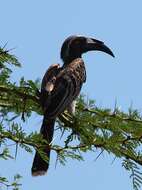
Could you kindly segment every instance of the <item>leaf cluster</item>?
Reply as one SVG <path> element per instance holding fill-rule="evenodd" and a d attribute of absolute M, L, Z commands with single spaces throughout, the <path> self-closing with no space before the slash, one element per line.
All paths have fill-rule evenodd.
<path fill-rule="evenodd" d="M 21 185 L 19 182 L 19 181 L 21 177 L 19 174 L 16 174 L 14 177 L 13 182 L 9 182 L 9 180 L 5 177 L 0 177 L 0 189 L 4 189 L 2 190 L 6 189 L 7 190 L 7 189 L 12 190 L 19 190 L 19 188 Z"/>

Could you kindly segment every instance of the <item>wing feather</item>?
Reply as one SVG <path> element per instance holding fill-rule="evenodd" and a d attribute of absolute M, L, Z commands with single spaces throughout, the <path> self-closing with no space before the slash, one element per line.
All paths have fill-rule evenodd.
<path fill-rule="evenodd" d="M 45 75 L 42 82 L 41 95 L 41 100 L 44 112 L 47 118 L 55 118 L 60 114 L 76 99 L 80 92 L 83 82 L 85 82 L 85 69 L 84 64 L 82 59 L 77 59 L 72 62 L 72 63 L 65 67 L 60 67 L 56 65 L 49 68 L 45 74 Z"/>
<path fill-rule="evenodd" d="M 49 96 L 48 101 L 48 105 L 46 105 L 46 113 L 47 117 L 51 117 L 49 118 L 55 117 L 64 111 L 69 104 L 69 103 L 73 101 L 74 97 L 74 88 L 75 88 L 71 80 L 68 79 L 63 77 L 60 77 L 57 82 L 54 89 Z"/>

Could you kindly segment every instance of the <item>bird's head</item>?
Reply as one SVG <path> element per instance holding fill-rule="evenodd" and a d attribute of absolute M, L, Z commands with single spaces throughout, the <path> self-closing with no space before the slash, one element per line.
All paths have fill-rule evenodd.
<path fill-rule="evenodd" d="M 112 51 L 101 41 L 95 39 L 82 36 L 69 36 L 64 42 L 61 48 L 61 59 L 62 59 L 64 63 L 68 63 L 77 58 L 81 58 L 82 54 L 86 52 L 96 50 L 104 52 L 114 57 L 114 55 Z"/>

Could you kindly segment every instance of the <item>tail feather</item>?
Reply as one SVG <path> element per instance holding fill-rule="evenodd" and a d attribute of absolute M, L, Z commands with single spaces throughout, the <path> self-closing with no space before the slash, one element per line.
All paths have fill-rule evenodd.
<path fill-rule="evenodd" d="M 32 176 L 36 176 L 43 175 L 47 172 L 49 166 L 50 156 L 50 149 L 46 147 L 44 151 L 48 158 L 48 161 L 43 160 L 38 152 L 36 152 L 33 163 L 31 171 L 32 172 Z M 42 134 L 43 138 L 44 139 L 48 141 L 50 143 L 52 141 L 54 129 L 55 119 L 47 119 L 44 117 L 40 132 Z"/>

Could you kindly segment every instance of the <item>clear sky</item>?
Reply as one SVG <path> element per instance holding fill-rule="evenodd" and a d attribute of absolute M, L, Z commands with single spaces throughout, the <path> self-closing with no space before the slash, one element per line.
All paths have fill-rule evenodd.
<path fill-rule="evenodd" d="M 52 63 L 61 62 L 59 54 L 61 45 L 65 38 L 74 34 L 80 34 L 93 37 L 104 41 L 113 51 L 116 57 L 115 59 L 107 55 L 100 52 L 92 52 L 88 53 L 83 56 L 87 67 L 87 81 L 82 90 L 88 97 L 96 100 L 96 104 L 100 106 L 113 108 L 116 100 L 121 109 L 126 111 L 130 104 L 142 111 L 142 92 L 141 87 L 142 73 L 142 54 L 141 50 L 142 40 L 142 29 L 141 25 L 142 13 L 142 0 L 121 0 L 117 1 L 113 0 L 73 0 L 69 1 L 65 0 L 56 1 L 40 0 L 26 0 L 22 1 L 16 0 L 0 0 L 0 47 L 8 41 L 8 48 L 17 47 L 13 52 L 19 59 L 23 65 L 22 69 L 14 70 L 13 79 L 17 81 L 22 75 L 27 79 L 31 79 L 42 78 L 45 71 Z M 85 162 L 79 162 L 69 160 L 66 166 L 58 165 L 55 170 L 55 161 L 54 154 L 52 157 L 51 166 L 47 176 L 35 178 L 31 177 L 30 170 L 32 163 L 33 155 L 28 154 L 23 151 L 19 151 L 16 161 L 11 161 L 1 162 L 0 167 L 0 175 L 4 175 L 11 176 L 17 172 L 23 175 L 22 184 L 23 182 L 22 190 L 60 189 L 65 190 L 79 189 L 83 190 L 90 189 L 97 189 L 102 190 L 106 189 L 113 190 L 118 190 L 122 189 L 131 190 L 131 184 L 129 178 L 129 174 L 121 167 L 121 163 L 117 158 L 112 165 L 114 157 L 104 153 L 97 161 L 94 161 L 99 152 L 93 154 L 89 153 L 85 155 Z M 29 128 L 33 131 L 39 129 L 42 120 L 35 114 L 32 119 L 25 124 L 25 128 Z"/>

